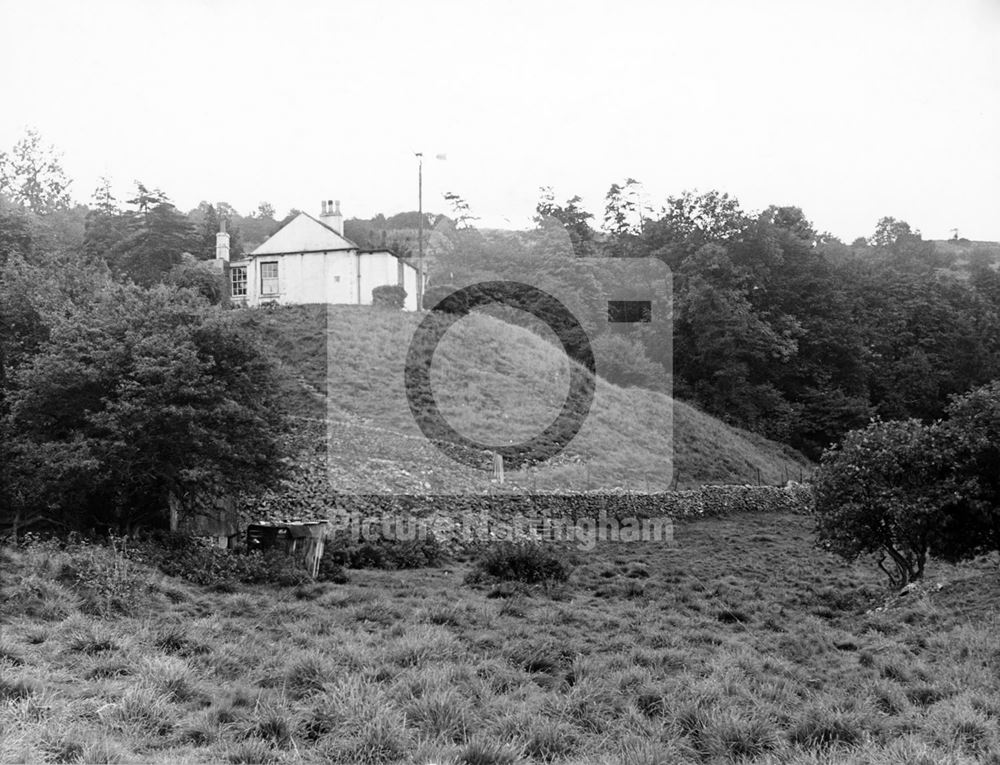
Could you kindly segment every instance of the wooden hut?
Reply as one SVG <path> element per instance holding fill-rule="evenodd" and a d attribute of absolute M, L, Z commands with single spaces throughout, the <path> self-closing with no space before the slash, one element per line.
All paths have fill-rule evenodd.
<path fill-rule="evenodd" d="M 250 524 L 247 528 L 247 549 L 252 550 L 280 549 L 284 552 L 301 558 L 310 574 L 315 578 L 318 574 L 320 561 L 324 551 L 325 539 L 329 532 L 329 523 L 325 521 L 313 521 L 309 522 L 285 522 L 273 523 L 265 522 Z"/>

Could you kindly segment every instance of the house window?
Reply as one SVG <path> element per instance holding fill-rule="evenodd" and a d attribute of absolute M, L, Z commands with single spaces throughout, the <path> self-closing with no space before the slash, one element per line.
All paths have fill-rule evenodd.
<path fill-rule="evenodd" d="M 279 293 L 278 268 L 278 262 L 265 262 L 260 264 L 261 272 L 261 295 L 274 295 Z"/>
<path fill-rule="evenodd" d="M 231 278 L 231 295 L 235 297 L 247 295 L 247 270 L 245 266 L 238 266 L 232 268 L 230 272 Z"/>

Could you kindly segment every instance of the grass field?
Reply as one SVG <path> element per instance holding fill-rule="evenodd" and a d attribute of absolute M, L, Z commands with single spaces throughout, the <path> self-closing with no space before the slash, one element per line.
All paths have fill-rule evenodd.
<path fill-rule="evenodd" d="M 459 472 L 456 465 L 428 445 L 409 412 L 403 385 L 405 354 L 420 315 L 350 306 L 291 306 L 267 311 L 247 311 L 247 320 L 258 323 L 267 344 L 282 363 L 287 401 L 299 416 L 320 418 L 328 415 L 334 426 L 336 456 L 344 463 L 340 475 L 357 485 L 339 485 L 338 489 L 363 493 L 383 489 L 424 490 L 428 486 L 406 483 L 425 476 L 433 491 L 465 490 L 475 479 L 487 485 L 489 479 Z M 668 489 L 674 476 L 681 487 L 713 483 L 781 483 L 808 474 L 812 468 L 803 457 L 787 447 L 730 426 L 664 394 L 640 389 L 622 389 L 599 380 L 595 404 L 580 433 L 557 459 L 534 472 L 508 475 L 510 483 L 545 490 L 611 489 L 619 486 L 643 491 Z M 472 315 L 451 329 L 436 353 L 432 376 L 436 397 L 449 422 L 466 434 L 488 442 L 491 434 L 517 441 L 531 437 L 549 422 L 565 397 L 567 370 L 565 356 L 535 334 L 484 315 Z"/>
<path fill-rule="evenodd" d="M 674 543 L 601 544 L 591 553 L 574 552 L 577 563 L 567 583 L 520 592 L 464 583 L 469 561 L 415 571 L 352 571 L 348 585 L 316 584 L 281 590 L 254 586 L 230 595 L 168 579 L 101 547 L 66 552 L 42 545 L 1 551 L 0 754 L 1 761 L 452 763 L 854 763 L 1000 763 L 1000 651 L 997 604 L 1000 591 L 995 562 L 930 569 L 927 592 L 897 598 L 884 610 L 866 613 L 884 601 L 883 586 L 870 565 L 851 566 L 814 549 L 807 517 L 758 515 L 677 523 Z"/>

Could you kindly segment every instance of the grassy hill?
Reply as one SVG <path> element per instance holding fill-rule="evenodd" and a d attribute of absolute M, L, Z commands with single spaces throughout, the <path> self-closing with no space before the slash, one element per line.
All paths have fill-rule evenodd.
<path fill-rule="evenodd" d="M 375 491 L 444 492 L 486 489 L 490 483 L 485 473 L 460 466 L 440 453 L 423 436 L 409 411 L 403 386 L 405 354 L 421 315 L 351 306 L 292 306 L 245 314 L 262 330 L 265 341 L 281 362 L 286 399 L 297 416 L 317 421 L 328 415 L 335 488 L 362 493 Z M 789 448 L 733 427 L 664 394 L 640 389 L 622 389 L 599 379 L 594 405 L 580 432 L 559 456 L 537 469 L 508 473 L 505 488 L 547 491 L 628 488 L 641 491 L 667 489 L 675 476 L 679 486 L 732 482 L 779 482 L 808 473 L 810 464 Z M 534 333 L 486 315 L 473 315 L 454 325 L 437 348 L 431 379 L 439 406 L 451 424 L 462 433 L 486 443 L 520 442 L 540 431 L 558 412 L 568 387 L 569 365 L 563 353 Z M 673 456 L 671 473 L 669 436 L 672 422 Z"/>

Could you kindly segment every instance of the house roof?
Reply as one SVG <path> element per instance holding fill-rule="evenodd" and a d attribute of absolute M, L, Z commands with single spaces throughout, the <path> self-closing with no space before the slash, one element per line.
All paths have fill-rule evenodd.
<path fill-rule="evenodd" d="M 360 254 L 388 253 L 413 270 L 418 269 L 409 259 L 403 258 L 384 248 L 360 248 L 355 243 L 338 233 L 330 226 L 304 212 L 300 212 L 264 242 L 243 258 L 232 263 L 240 265 L 257 256 L 272 256 L 308 252 L 355 251 Z"/>
<path fill-rule="evenodd" d="M 304 212 L 301 212 L 250 253 L 250 256 L 287 254 L 291 253 L 352 250 L 358 249 L 357 245 L 325 224 Z"/>

